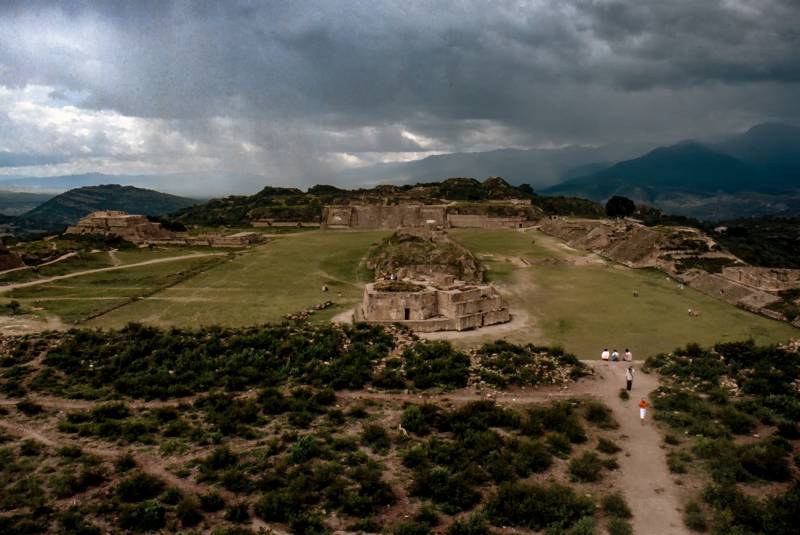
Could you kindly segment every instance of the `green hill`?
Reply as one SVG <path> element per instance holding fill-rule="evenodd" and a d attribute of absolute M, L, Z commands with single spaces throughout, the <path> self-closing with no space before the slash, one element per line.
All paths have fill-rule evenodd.
<path fill-rule="evenodd" d="M 491 177 L 482 182 L 472 178 L 449 178 L 443 181 L 410 185 L 381 185 L 368 189 L 347 190 L 328 185 L 317 185 L 304 192 L 298 189 L 267 186 L 258 193 L 248 196 L 232 196 L 215 199 L 177 211 L 171 218 L 184 224 L 217 225 L 247 225 L 251 221 L 261 219 L 273 219 L 285 221 L 320 221 L 324 205 L 348 204 L 353 201 L 365 204 L 409 203 L 434 204 L 453 201 L 505 200 L 519 198 L 530 198 L 530 194 L 525 188 L 512 186 L 500 177 Z"/>
<path fill-rule="evenodd" d="M 131 186 L 108 185 L 77 188 L 56 196 L 18 218 L 16 226 L 27 231 L 56 231 L 74 223 L 89 213 L 100 210 L 119 210 L 135 214 L 154 215 L 163 215 L 197 203 L 195 200 Z"/>

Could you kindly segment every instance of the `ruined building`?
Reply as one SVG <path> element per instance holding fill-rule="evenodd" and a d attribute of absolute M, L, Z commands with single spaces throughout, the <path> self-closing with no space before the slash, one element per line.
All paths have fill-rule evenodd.
<path fill-rule="evenodd" d="M 87 215 L 74 225 L 66 229 L 65 234 L 89 234 L 114 235 L 139 245 L 200 245 L 216 247 L 242 247 L 262 242 L 264 237 L 256 232 L 241 232 L 229 235 L 211 234 L 194 236 L 165 229 L 160 223 L 151 221 L 146 216 L 129 214 L 119 211 L 98 211 Z"/>
<path fill-rule="evenodd" d="M 509 206 L 508 214 L 503 214 L 500 203 L 469 206 L 471 210 L 483 213 L 458 213 L 458 207 L 447 205 L 427 205 L 423 204 L 369 205 L 327 206 L 323 209 L 322 227 L 332 229 L 382 229 L 417 228 L 523 228 L 534 224 L 534 216 L 538 216 L 539 210 L 531 206 L 509 201 L 503 204 Z"/>
<path fill-rule="evenodd" d="M 165 230 L 160 223 L 149 221 L 146 216 L 129 214 L 122 211 L 99 211 L 88 214 L 74 225 L 67 228 L 64 234 L 90 234 L 115 235 L 134 243 L 141 243 L 155 239 L 168 239 L 174 237 L 175 233 Z"/>
<path fill-rule="evenodd" d="M 419 332 L 450 330 L 462 331 L 510 321 L 510 314 L 506 303 L 493 286 L 483 283 L 484 270 L 468 250 L 450 239 L 446 233 L 405 230 L 396 233 L 382 242 L 370 256 L 366 264 L 375 270 L 377 281 L 366 286 L 362 302 L 354 314 L 354 320 L 378 323 L 399 323 Z"/>

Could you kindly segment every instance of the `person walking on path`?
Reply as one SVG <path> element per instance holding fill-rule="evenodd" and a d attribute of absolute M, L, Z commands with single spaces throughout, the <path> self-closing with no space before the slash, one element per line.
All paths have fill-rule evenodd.
<path fill-rule="evenodd" d="M 610 354 L 607 348 L 604 348 L 604 349 L 601 354 L 601 360 L 606 361 L 608 361 L 610 357 Z"/>
<path fill-rule="evenodd" d="M 631 351 L 627 348 L 626 347 L 624 354 L 624 359 L 626 362 L 630 362 L 633 360 L 633 356 Z"/>
<path fill-rule="evenodd" d="M 632 386 L 634 370 L 631 366 L 627 368 L 625 376 L 626 380 L 626 388 L 628 392 L 630 392 L 632 388 Z"/>
<path fill-rule="evenodd" d="M 644 425 L 647 409 L 649 407 L 649 403 L 647 402 L 645 398 L 642 398 L 639 404 L 641 425 Z"/>

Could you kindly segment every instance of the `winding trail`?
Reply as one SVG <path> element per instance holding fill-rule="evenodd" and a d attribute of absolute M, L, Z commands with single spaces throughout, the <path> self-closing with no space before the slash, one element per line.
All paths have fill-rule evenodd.
<path fill-rule="evenodd" d="M 65 274 L 32 281 L 0 286 L 0 294 L 16 289 L 45 284 L 52 282 L 81 276 L 118 270 L 135 268 L 150 265 L 204 257 L 219 256 L 224 256 L 228 254 L 226 251 L 221 253 L 196 253 L 172 257 L 154 259 L 136 263 L 109 267 L 92 269 Z"/>

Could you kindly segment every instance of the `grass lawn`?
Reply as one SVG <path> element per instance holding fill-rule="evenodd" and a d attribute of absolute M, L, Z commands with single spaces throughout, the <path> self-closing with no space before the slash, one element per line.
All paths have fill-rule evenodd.
<path fill-rule="evenodd" d="M 389 233 L 384 231 L 347 232 L 331 231 L 310 231 L 276 236 L 272 241 L 249 250 L 223 266 L 206 272 L 146 299 L 133 303 L 92 321 L 89 325 L 104 326 L 120 326 L 130 321 L 142 321 L 156 324 L 189 326 L 215 323 L 233 326 L 280 320 L 287 314 L 330 300 L 337 305 L 317 314 L 314 319 L 328 320 L 335 314 L 351 307 L 361 299 L 362 285 L 368 275 L 359 272 L 360 260 L 372 244 L 378 242 Z M 320 289 L 324 283 L 331 290 L 325 294 Z"/>
<path fill-rule="evenodd" d="M 66 322 L 75 322 L 92 313 L 126 301 L 132 297 L 142 295 L 154 289 L 167 284 L 181 277 L 182 272 L 195 268 L 206 262 L 215 262 L 215 260 L 205 257 L 151 265 L 128 269 L 96 273 L 29 287 L 16 289 L 3 296 L 5 301 L 13 299 L 17 300 L 27 308 L 36 311 L 42 315 L 58 315 Z"/>
<path fill-rule="evenodd" d="M 532 341 L 559 344 L 582 358 L 598 358 L 603 346 L 621 351 L 627 346 L 639 357 L 676 348 L 690 342 L 703 344 L 752 338 L 761 343 L 781 341 L 800 335 L 800 330 L 785 323 L 774 321 L 742 310 L 688 288 L 680 290 L 676 283 L 658 271 L 629 269 L 619 265 L 601 263 L 594 257 L 566 247 L 556 239 L 537 232 L 459 230 L 452 234 L 479 255 L 489 267 L 490 278 L 507 293 L 512 310 L 523 308 L 529 316 L 530 328 L 511 333 L 506 338 L 517 341 Z M 526 267 L 512 261 L 514 257 L 530 260 L 533 265 Z M 690 317 L 686 311 L 691 308 L 701 311 L 701 317 Z M 639 297 L 633 297 L 633 290 L 638 290 Z"/>

